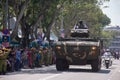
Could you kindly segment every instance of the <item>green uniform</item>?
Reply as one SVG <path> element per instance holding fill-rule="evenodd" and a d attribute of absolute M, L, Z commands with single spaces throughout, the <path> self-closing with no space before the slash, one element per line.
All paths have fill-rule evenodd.
<path fill-rule="evenodd" d="M 48 50 L 46 50 L 43 52 L 44 58 L 44 65 L 48 66 L 49 61 L 48 56 Z"/>
<path fill-rule="evenodd" d="M 52 64 L 52 58 L 53 54 L 52 56 L 52 50 L 50 48 L 48 51 L 48 64 Z"/>
<path fill-rule="evenodd" d="M 40 62 L 39 60 L 40 66 L 42 66 L 44 57 L 43 56 L 43 51 L 41 50 L 39 51 L 40 57 Z"/>
<path fill-rule="evenodd" d="M 5 74 L 6 73 L 6 69 L 7 65 L 6 60 L 8 54 L 9 53 L 4 52 L 0 53 L 0 74 Z"/>

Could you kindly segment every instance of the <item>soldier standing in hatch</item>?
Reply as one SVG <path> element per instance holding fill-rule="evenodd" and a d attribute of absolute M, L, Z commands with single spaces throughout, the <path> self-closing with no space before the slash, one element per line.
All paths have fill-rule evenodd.
<path fill-rule="evenodd" d="M 86 24 L 84 24 L 82 20 L 79 20 L 79 22 L 75 24 L 74 29 L 87 29 L 88 28 Z"/>
<path fill-rule="evenodd" d="M 85 25 L 81 19 L 78 23 L 78 28 L 81 29 L 87 29 L 88 28 L 86 24 Z"/>

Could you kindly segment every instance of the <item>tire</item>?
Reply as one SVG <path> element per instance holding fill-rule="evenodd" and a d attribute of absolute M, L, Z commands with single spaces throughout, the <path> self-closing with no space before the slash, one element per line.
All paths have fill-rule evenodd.
<path fill-rule="evenodd" d="M 69 69 L 69 65 L 67 61 L 65 59 L 64 70 L 68 70 Z"/>
<path fill-rule="evenodd" d="M 98 72 L 101 68 L 101 62 L 98 58 L 97 60 L 93 60 L 91 64 L 92 70 L 94 72 Z"/>
<path fill-rule="evenodd" d="M 63 71 L 69 69 L 69 66 L 66 60 L 61 59 L 57 59 L 56 62 L 56 69 L 59 71 Z"/>
<path fill-rule="evenodd" d="M 56 68 L 58 71 L 62 71 L 63 69 L 63 67 L 62 62 L 63 64 L 62 60 L 58 60 L 60 59 L 56 60 Z"/>

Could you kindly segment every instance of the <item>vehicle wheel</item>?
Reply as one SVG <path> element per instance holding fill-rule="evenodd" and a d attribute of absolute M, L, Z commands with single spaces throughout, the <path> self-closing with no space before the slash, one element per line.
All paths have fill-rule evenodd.
<path fill-rule="evenodd" d="M 68 70 L 69 69 L 69 65 L 67 61 L 68 60 L 65 60 L 63 66 L 64 64 L 64 70 Z"/>
<path fill-rule="evenodd" d="M 56 69 L 59 71 L 63 71 L 64 70 L 63 61 L 62 59 L 57 59 L 56 62 Z"/>
<path fill-rule="evenodd" d="M 97 60 L 93 60 L 91 64 L 92 70 L 94 72 L 96 72 L 100 70 L 101 68 L 101 60 L 100 62 L 97 58 Z"/>
<path fill-rule="evenodd" d="M 56 69 L 59 71 L 63 71 L 69 69 L 69 66 L 66 60 L 58 59 L 56 61 Z"/>

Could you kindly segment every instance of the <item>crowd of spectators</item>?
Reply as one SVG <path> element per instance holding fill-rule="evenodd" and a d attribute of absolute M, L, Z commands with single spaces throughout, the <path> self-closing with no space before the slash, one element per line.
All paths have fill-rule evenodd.
<path fill-rule="evenodd" d="M 16 71 L 20 71 L 22 67 L 23 68 L 27 68 L 42 67 L 43 65 L 47 66 L 55 63 L 55 55 L 53 49 L 50 47 L 42 47 L 42 45 L 39 49 L 34 47 L 30 48 L 20 49 L 19 47 L 15 48 L 13 47 L 9 53 L 7 59 L 7 71 L 11 72 Z"/>

